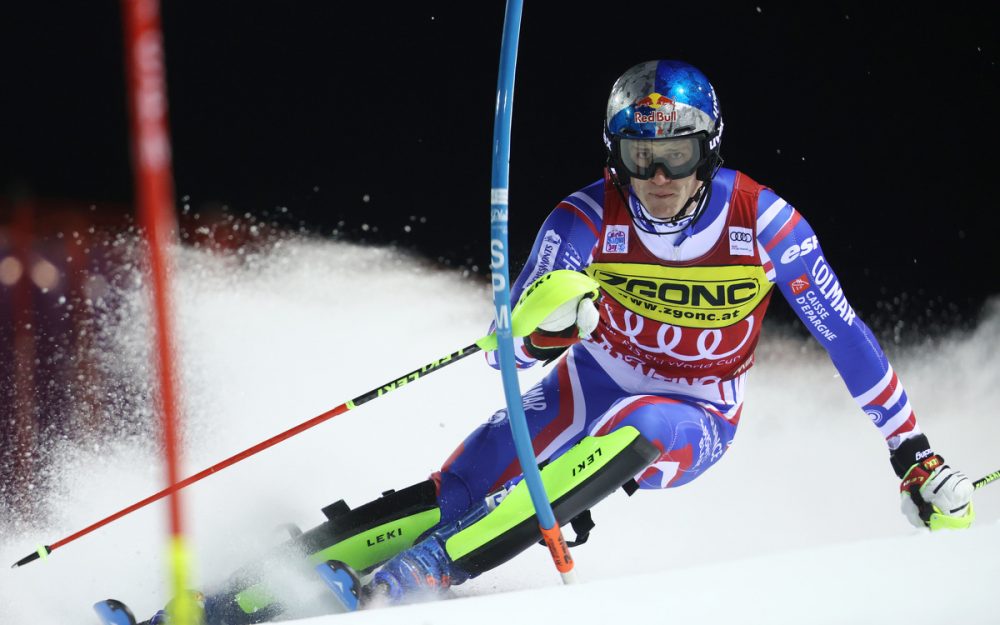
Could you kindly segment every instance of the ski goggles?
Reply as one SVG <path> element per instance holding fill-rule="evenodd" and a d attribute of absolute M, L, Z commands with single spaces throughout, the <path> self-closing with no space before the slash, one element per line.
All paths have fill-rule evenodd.
<path fill-rule="evenodd" d="M 657 169 L 662 167 L 667 177 L 674 179 L 685 178 L 696 172 L 705 161 L 708 153 L 707 146 L 707 132 L 681 137 L 652 139 L 640 138 L 615 138 L 617 160 L 630 177 L 646 181 L 654 177 Z"/>

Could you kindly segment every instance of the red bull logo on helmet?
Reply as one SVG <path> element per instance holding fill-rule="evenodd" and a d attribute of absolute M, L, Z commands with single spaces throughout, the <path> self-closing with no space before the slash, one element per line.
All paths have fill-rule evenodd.
<path fill-rule="evenodd" d="M 634 121 L 637 123 L 659 123 L 663 122 L 668 123 L 676 122 L 678 118 L 676 110 L 673 110 L 668 113 L 661 111 L 653 111 L 650 115 L 645 115 L 637 111 L 634 113 Z"/>
<path fill-rule="evenodd" d="M 674 100 L 668 97 L 655 92 L 638 100 L 633 104 L 634 108 L 640 108 L 645 107 L 654 109 L 658 109 L 664 106 L 674 105 Z"/>
<path fill-rule="evenodd" d="M 675 100 L 655 92 L 636 101 L 633 106 L 634 110 L 634 123 L 669 123 L 676 122 L 678 118 L 677 112 L 674 108 Z M 670 111 L 658 110 L 670 106 Z"/>

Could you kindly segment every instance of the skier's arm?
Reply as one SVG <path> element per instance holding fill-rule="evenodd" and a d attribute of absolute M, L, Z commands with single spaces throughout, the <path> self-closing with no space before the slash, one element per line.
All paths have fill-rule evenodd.
<path fill-rule="evenodd" d="M 825 349 L 854 399 L 879 430 L 889 447 L 892 467 L 902 480 L 903 511 L 912 522 L 933 527 L 948 525 L 943 517 L 971 524 L 971 484 L 965 476 L 944 464 L 942 458 L 932 451 L 927 437 L 922 434 L 904 388 L 874 335 L 852 308 L 810 225 L 797 211 L 768 189 L 761 193 L 758 207 L 757 242 L 769 279 L 775 283 L 802 322 Z M 951 483 L 943 491 L 937 484 Z"/>
<path fill-rule="evenodd" d="M 851 307 L 840 283 L 826 258 L 810 225 L 797 211 L 770 191 L 763 191 L 758 209 L 758 245 L 765 260 L 765 269 L 807 329 L 826 350 L 849 390 L 863 411 L 870 417 L 885 439 L 890 449 L 897 449 L 903 440 L 919 435 L 920 431 L 905 391 L 873 334 Z"/>
<path fill-rule="evenodd" d="M 580 270 L 588 263 L 602 225 L 603 209 L 603 180 L 590 185 L 561 201 L 549 215 L 540 228 L 528 259 L 511 288 L 511 302 L 517 302 L 525 288 L 540 276 L 558 269 Z M 521 369 L 533 366 L 537 359 L 529 353 L 522 339 L 515 338 L 515 353 L 517 360 L 517 367 Z M 485 354 L 491 367 L 498 368 L 496 351 Z M 495 328 L 491 325 L 490 332 Z"/>

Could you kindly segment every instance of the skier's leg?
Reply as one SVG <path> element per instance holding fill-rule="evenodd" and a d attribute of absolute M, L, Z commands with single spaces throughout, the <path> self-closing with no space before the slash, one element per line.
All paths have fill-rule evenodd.
<path fill-rule="evenodd" d="M 339 560 L 364 573 L 413 545 L 416 540 L 434 528 L 446 526 L 482 504 L 488 494 L 521 475 L 504 409 L 469 436 L 433 479 L 384 496 L 351 511 L 342 501 L 323 509 L 329 520 L 289 541 L 272 558 L 277 559 L 299 558 L 313 564 L 331 560 Z M 524 404 L 537 458 L 542 461 L 574 445 L 584 436 L 588 413 L 599 412 L 622 394 L 620 389 L 603 375 L 583 349 L 573 349 L 540 384 L 524 394 Z M 206 622 L 239 625 L 271 620 L 285 611 L 280 599 L 264 580 L 272 559 L 268 557 L 235 572 L 219 590 L 205 596 Z M 586 501 L 598 501 L 587 490 Z M 520 552 L 521 548 L 504 557 L 502 561 Z M 577 506 L 565 507 L 563 514 Z"/>
<path fill-rule="evenodd" d="M 684 398 L 642 395 L 622 398 L 588 426 L 589 435 L 545 466 L 542 472 L 547 487 L 564 479 L 572 483 L 610 450 L 620 450 L 613 442 L 627 440 L 635 446 L 620 457 L 611 452 L 616 462 L 598 466 L 589 477 L 595 481 L 577 484 L 578 494 L 572 504 L 562 498 L 558 489 L 549 493 L 557 519 L 564 523 L 601 500 L 616 488 L 636 477 L 641 488 L 661 488 L 678 486 L 694 479 L 719 459 L 732 441 L 736 427 L 718 410 L 707 404 Z M 519 553 L 536 541 L 539 535 L 524 483 L 519 483 L 512 494 L 521 492 L 518 501 L 509 496 L 492 512 L 487 504 L 475 507 L 455 521 L 436 530 L 418 544 L 395 557 L 375 574 L 374 588 L 383 587 L 395 600 L 415 589 L 456 584 L 498 565 Z"/>
<path fill-rule="evenodd" d="M 660 455 L 636 479 L 640 487 L 649 489 L 675 487 L 688 483 L 717 462 L 732 442 L 736 429 L 735 423 L 709 404 L 681 397 L 641 395 L 625 398 L 614 403 L 604 415 L 590 426 L 589 432 L 597 437 L 627 426 L 633 426 L 657 447 Z"/>
<path fill-rule="evenodd" d="M 543 380 L 523 394 L 522 403 L 536 458 L 541 462 L 556 456 L 572 446 L 586 434 L 587 422 L 599 416 L 624 393 L 598 366 L 584 348 L 578 345 L 568 351 L 566 357 L 556 362 Z M 506 409 L 501 409 L 470 434 L 432 477 L 439 485 L 439 501 L 443 524 L 453 521 L 484 498 L 521 474 L 521 469 L 513 442 Z"/>
<path fill-rule="evenodd" d="M 437 585 L 457 583 L 507 561 L 537 541 L 540 535 L 526 485 L 517 478 L 492 497 L 484 497 L 455 521 L 440 524 L 417 546 L 410 548 L 414 540 L 433 526 L 440 515 L 436 506 L 434 483 L 430 481 L 387 495 L 355 510 L 333 516 L 329 521 L 289 543 L 312 563 L 334 560 L 342 560 L 362 572 L 381 562 L 391 548 L 395 554 L 409 547 L 377 573 L 380 584 L 389 586 L 389 576 L 421 570 L 424 582 L 432 578 Z M 654 459 L 659 451 L 633 428 L 623 426 L 608 436 L 586 437 L 543 468 L 542 475 L 556 518 L 567 522 L 627 482 Z M 204 597 L 206 624 L 244 625 L 275 619 L 285 609 L 260 577 L 267 565 L 258 564 L 238 572 L 229 581 L 225 590 Z M 333 541 L 341 530 L 353 536 L 314 552 L 311 546 Z M 396 594 L 402 594 L 397 584 Z"/>
<path fill-rule="evenodd" d="M 442 525 L 413 547 L 396 556 L 377 571 L 369 587 L 369 592 L 386 594 L 393 599 L 399 599 L 413 590 L 450 587 L 507 561 L 539 540 L 540 532 L 526 483 L 517 479 L 508 492 L 501 491 L 497 497 L 487 497 L 452 522 Z M 541 475 L 557 521 L 567 522 L 630 480 L 658 456 L 659 450 L 633 427 L 623 426 L 615 431 L 599 437 L 587 436 L 542 468 Z"/>
<path fill-rule="evenodd" d="M 333 560 L 342 561 L 363 574 L 413 545 L 418 538 L 436 527 L 447 525 L 484 501 L 487 495 L 521 473 L 504 410 L 473 433 L 433 479 L 384 496 L 351 511 L 342 501 L 323 508 L 327 521 L 289 541 L 273 556 L 251 564 L 234 573 L 219 590 L 206 595 L 206 614 L 209 625 L 221 622 L 233 625 L 271 620 L 285 611 L 281 598 L 266 581 L 268 571 L 279 567 L 272 561 L 297 559 L 313 564 Z M 606 405 L 622 394 L 620 390 L 588 374 L 592 361 L 585 353 L 580 365 L 572 352 L 554 368 L 542 383 L 525 393 L 524 406 L 540 460 L 575 443 L 583 436 L 586 418 L 583 408 L 597 410 L 600 403 Z M 580 376 L 586 377 L 587 398 L 578 389 Z"/>
<path fill-rule="evenodd" d="M 236 571 L 220 588 L 203 596 L 206 625 L 243 625 L 268 621 L 286 612 L 287 602 L 268 580 L 276 570 L 286 570 L 297 563 L 308 565 L 299 567 L 310 576 L 313 565 L 330 560 L 342 561 L 361 573 L 371 569 L 412 545 L 419 537 L 438 524 L 440 517 L 435 483 L 429 480 L 398 491 L 388 491 L 381 497 L 352 510 L 341 500 L 323 509 L 329 520 L 288 541 L 273 553 Z"/>

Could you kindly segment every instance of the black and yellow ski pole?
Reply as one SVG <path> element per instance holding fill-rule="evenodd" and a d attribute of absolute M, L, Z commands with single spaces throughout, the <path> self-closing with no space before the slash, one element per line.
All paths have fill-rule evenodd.
<path fill-rule="evenodd" d="M 1000 469 L 983 477 L 973 482 L 974 489 L 978 490 L 996 480 L 1000 479 Z"/>
<path fill-rule="evenodd" d="M 490 351 L 497 348 L 496 334 L 489 334 L 471 344 L 358 396 L 283 432 L 244 450 L 78 531 L 51 544 L 42 546 L 14 564 L 13 569 L 47 556 L 57 549 L 156 501 L 328 420 L 423 378 L 481 350 Z M 561 270 L 543 275 L 529 287 L 512 313 L 513 331 L 515 336 L 525 336 L 531 333 L 545 317 L 563 303 L 597 288 L 597 283 L 584 274 L 566 270 Z M 551 279 L 561 275 L 566 279 Z"/>

